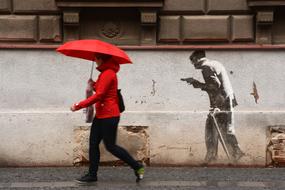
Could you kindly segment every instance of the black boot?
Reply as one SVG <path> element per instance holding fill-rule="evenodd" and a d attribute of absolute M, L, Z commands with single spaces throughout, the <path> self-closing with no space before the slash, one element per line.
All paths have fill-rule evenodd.
<path fill-rule="evenodd" d="M 97 175 L 92 175 L 89 173 L 87 173 L 87 174 L 78 179 L 74 180 L 77 182 L 81 184 L 83 184 L 92 183 L 97 181 Z"/>

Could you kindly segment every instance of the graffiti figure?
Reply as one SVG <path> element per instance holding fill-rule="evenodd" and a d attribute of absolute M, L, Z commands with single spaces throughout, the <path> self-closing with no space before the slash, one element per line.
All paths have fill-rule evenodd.
<path fill-rule="evenodd" d="M 185 78 L 181 80 L 193 85 L 194 88 L 199 88 L 203 91 L 206 91 L 209 97 L 210 103 L 210 112 L 207 117 L 205 129 L 205 140 L 207 151 L 205 158 L 205 162 L 209 163 L 217 160 L 218 146 L 218 141 L 219 139 L 229 159 L 236 162 L 245 154 L 241 150 L 236 137 L 235 132 L 233 116 L 233 109 L 237 104 L 237 103 L 229 78 L 225 69 L 223 65 L 217 61 L 207 59 L 206 55 L 204 50 L 196 50 L 191 54 L 190 59 L 191 63 L 194 65 L 195 69 L 201 69 L 205 84 L 193 78 Z"/>

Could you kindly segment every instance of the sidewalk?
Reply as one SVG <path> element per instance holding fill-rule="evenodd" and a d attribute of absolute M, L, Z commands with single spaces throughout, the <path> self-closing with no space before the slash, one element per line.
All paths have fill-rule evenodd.
<path fill-rule="evenodd" d="M 100 167 L 98 177 L 99 181 L 91 186 L 80 186 L 73 181 L 75 179 L 84 174 L 87 169 L 86 167 L 71 167 L 69 168 L 0 168 L 0 189 L 192 189 L 197 189 L 201 190 L 208 189 L 214 190 L 223 189 L 252 189 L 256 190 L 265 189 L 285 189 L 285 168 L 195 168 L 183 167 L 179 168 L 173 167 L 147 167 L 145 178 L 140 184 L 135 183 L 135 178 L 131 169 L 127 167 Z"/>

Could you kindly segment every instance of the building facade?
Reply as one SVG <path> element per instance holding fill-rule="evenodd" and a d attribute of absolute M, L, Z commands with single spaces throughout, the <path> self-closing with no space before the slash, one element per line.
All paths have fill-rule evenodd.
<path fill-rule="evenodd" d="M 283 128 L 285 105 L 284 71 L 285 53 L 285 0 L 104 0 L 0 0 L 0 88 L 1 94 L 0 121 L 2 142 L 0 146 L 0 166 L 71 165 L 87 161 L 89 124 L 84 123 L 84 112 L 72 113 L 68 110 L 71 104 L 85 97 L 86 82 L 89 77 L 91 65 L 88 61 L 63 56 L 54 51 L 57 47 L 67 41 L 83 39 L 99 39 L 116 45 L 125 50 L 133 61 L 133 65 L 123 65 L 119 74 L 120 84 L 126 103 L 126 111 L 122 115 L 119 142 L 125 146 L 139 159 L 150 165 L 160 164 L 165 165 L 200 165 L 204 163 L 204 157 L 206 153 L 204 128 L 209 108 L 208 96 L 201 91 L 195 90 L 179 78 L 194 77 L 203 81 L 201 72 L 195 70 L 189 62 L 189 56 L 194 49 L 205 49 L 208 57 L 222 63 L 227 71 L 239 104 L 235 109 L 236 134 L 245 156 L 235 164 L 264 166 L 281 162 L 283 158 L 283 134 L 272 134 L 272 128 Z M 219 146 L 219 159 L 213 164 L 224 165 L 230 163 L 223 150 Z M 117 160 L 104 152 L 103 161 L 110 162 Z M 269 148 L 274 137 L 279 147 Z"/>

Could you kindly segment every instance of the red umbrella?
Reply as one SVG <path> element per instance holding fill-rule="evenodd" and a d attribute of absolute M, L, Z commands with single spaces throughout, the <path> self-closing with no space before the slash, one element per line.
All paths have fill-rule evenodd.
<path fill-rule="evenodd" d="M 92 79 L 95 55 L 99 53 L 104 54 L 111 55 L 113 60 L 119 64 L 121 64 L 132 63 L 132 62 L 128 56 L 124 51 L 113 45 L 99 40 L 78 40 L 74 41 L 71 41 L 64 44 L 59 47 L 56 51 L 68 56 L 86 59 L 92 61 L 92 65 L 90 77 L 86 91 L 86 98 L 92 96 L 93 92 L 93 87 L 90 82 Z M 93 106 L 89 106 L 86 110 L 86 122 L 88 123 L 92 122 L 94 113 L 94 108 Z"/>
<path fill-rule="evenodd" d="M 96 53 L 100 53 L 109 55 L 113 56 L 113 60 L 120 64 L 132 63 L 132 62 L 128 56 L 124 51 L 117 47 L 111 44 L 98 40 L 77 40 L 75 41 L 71 41 L 64 44 L 59 47 L 56 51 L 68 56 L 86 59 L 89 60 L 94 61 L 94 57 Z"/>

